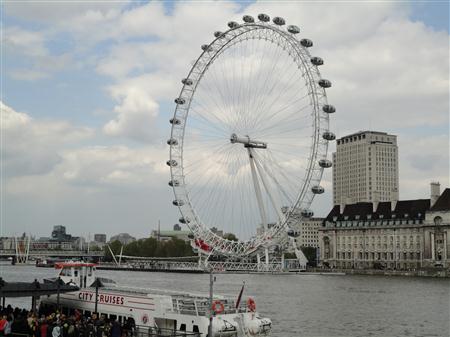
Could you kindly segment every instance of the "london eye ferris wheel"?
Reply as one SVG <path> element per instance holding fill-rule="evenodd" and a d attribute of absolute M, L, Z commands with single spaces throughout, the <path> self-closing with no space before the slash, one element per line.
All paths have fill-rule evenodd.
<path fill-rule="evenodd" d="M 238 257 L 246 256 L 271 243 L 279 234 L 288 229 L 287 222 L 295 211 L 305 217 L 313 216 L 310 207 L 315 195 L 325 192 L 320 185 L 323 169 L 331 167 L 331 163 L 327 158 L 328 143 L 336 138 L 329 128 L 329 114 L 335 112 L 335 106 L 328 104 L 325 89 L 331 87 L 331 82 L 321 77 L 318 69 L 323 63 L 322 58 L 310 55 L 309 48 L 313 46 L 312 40 L 299 37 L 300 29 L 294 25 L 286 25 L 284 18 L 259 14 L 257 19 L 245 14 L 242 23 L 230 21 L 226 31 L 216 31 L 212 42 L 201 46 L 202 52 L 182 82 L 181 92 L 175 100 L 176 106 L 171 122 L 171 135 L 168 141 L 170 148 L 170 158 L 167 162 L 171 173 L 169 184 L 173 189 L 175 197 L 173 203 L 181 212 L 180 222 L 186 224 L 193 233 L 196 247 L 206 253 L 216 253 Z M 216 229 L 236 234 L 241 240 L 233 241 L 218 235 Z"/>

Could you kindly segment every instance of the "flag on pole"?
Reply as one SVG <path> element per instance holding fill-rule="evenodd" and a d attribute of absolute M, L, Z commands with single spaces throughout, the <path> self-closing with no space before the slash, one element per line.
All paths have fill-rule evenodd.
<path fill-rule="evenodd" d="M 243 284 L 237 299 L 236 304 L 236 308 L 237 310 L 240 304 L 241 298 L 244 290 L 245 284 L 245 282 L 243 282 Z"/>

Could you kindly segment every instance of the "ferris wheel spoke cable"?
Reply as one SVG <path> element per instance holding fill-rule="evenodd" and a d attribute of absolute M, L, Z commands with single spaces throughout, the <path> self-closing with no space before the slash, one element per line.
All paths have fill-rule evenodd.
<path fill-rule="evenodd" d="M 214 167 L 214 169 L 209 172 L 209 177 L 206 182 L 207 185 L 212 186 L 209 192 L 205 194 L 203 190 L 196 191 L 197 193 L 190 189 L 190 193 L 192 200 L 197 202 L 204 207 L 207 211 L 204 216 L 203 221 L 208 220 L 210 221 L 210 212 L 214 210 L 219 210 L 215 206 L 211 205 L 215 200 L 212 198 L 215 196 L 217 197 L 216 189 L 221 188 L 224 180 L 222 179 L 218 181 L 217 180 L 218 167 Z M 216 223 L 212 225 L 217 225 Z"/>
<path fill-rule="evenodd" d="M 225 179 L 218 179 L 220 180 L 215 179 L 215 183 L 211 186 L 213 186 L 207 198 L 205 198 L 205 202 L 204 206 L 209 212 L 205 214 L 205 219 L 212 221 L 212 225 L 216 226 L 220 225 L 217 218 L 216 220 L 211 213 L 215 211 L 223 210 L 225 202 L 223 197 L 222 199 L 223 193 L 218 193 L 216 192 L 224 189 L 228 181 Z M 229 152 L 226 157 L 229 157 Z"/>
<path fill-rule="evenodd" d="M 278 49 L 278 54 L 275 56 L 278 62 L 274 62 L 271 69 L 267 73 L 266 84 L 269 78 L 268 75 L 272 75 L 275 73 L 282 74 L 286 73 L 285 68 L 286 70 L 286 65 L 289 66 L 289 62 L 286 62 L 290 59 L 286 57 L 285 58 L 284 66 L 278 71 L 276 71 L 276 67 L 280 58 L 280 57 L 284 51 L 283 49 L 279 48 Z M 264 95 L 265 99 L 269 98 L 272 94 L 273 90 L 276 88 L 280 81 L 278 80 L 279 81 L 272 80 L 270 89 L 268 93 Z M 264 101 L 257 107 L 266 106 L 271 106 Z M 296 72 L 290 72 L 291 77 L 290 78 L 294 77 L 294 76 Z M 280 90 L 280 93 L 283 93 L 283 90 Z M 261 104 L 266 103 L 263 105 Z"/>
<path fill-rule="evenodd" d="M 267 152 L 270 158 L 268 162 L 271 163 L 274 168 L 278 174 L 279 175 L 287 182 L 291 182 L 293 178 L 288 178 L 287 174 L 285 173 L 286 169 L 280 166 L 279 162 L 275 157 L 273 153 L 269 150 Z M 295 180 L 298 181 L 302 181 L 302 178 L 296 177 Z M 290 184 L 288 185 L 283 185 L 286 186 L 293 186 Z M 291 200 L 292 196 L 290 199 Z"/>
<path fill-rule="evenodd" d="M 205 109 L 206 112 L 214 117 L 220 123 L 225 124 L 223 125 L 227 127 L 227 129 L 230 129 L 230 122 L 229 120 L 227 111 L 223 109 L 213 96 L 216 96 L 210 93 L 209 95 L 204 95 L 199 98 L 202 98 L 203 96 L 208 97 L 204 100 L 211 102 L 216 107 L 218 112 L 222 115 L 222 117 L 218 117 L 221 116 L 214 113 L 214 109 Z M 207 92 L 212 91 L 210 90 L 212 89 L 208 88 L 204 90 Z M 197 101 L 196 104 L 200 104 Z"/>
<path fill-rule="evenodd" d="M 278 121 L 278 124 L 285 123 L 291 123 L 295 121 L 303 121 L 305 117 L 303 113 L 306 109 L 311 107 L 311 104 L 307 104 L 294 111 Z M 264 132 L 266 130 L 271 129 L 272 125 L 268 125 L 267 122 L 264 124 L 268 126 L 262 127 L 258 129 L 260 132 Z M 304 127 L 305 125 L 306 124 L 302 123 L 301 122 L 300 129 Z"/>
<path fill-rule="evenodd" d="M 212 116 L 215 120 L 210 119 L 203 113 L 201 112 L 206 112 L 210 113 L 209 109 L 199 104 L 194 104 L 194 106 L 191 105 L 191 109 L 192 115 L 191 113 L 189 117 L 200 123 L 204 124 L 204 125 L 215 129 L 220 132 L 224 134 L 226 134 L 230 131 L 226 129 L 226 126 L 217 116 L 213 115 Z"/>
<path fill-rule="evenodd" d="M 267 162 L 267 160 L 262 160 L 258 159 L 265 171 L 271 178 L 279 188 L 278 190 L 281 192 L 287 201 L 291 204 L 293 200 L 293 196 L 290 196 L 287 191 L 283 188 L 283 185 L 279 183 L 278 179 L 275 176 L 273 166 L 272 168 L 268 167 Z M 271 161 L 273 165 L 273 161 L 268 158 L 270 163 Z M 282 175 L 284 174 L 280 172 L 278 172 Z M 281 204 L 280 207 L 282 206 Z"/>
<path fill-rule="evenodd" d="M 201 156 L 201 153 L 200 156 L 200 160 L 198 154 L 194 160 L 194 158 L 192 159 L 186 158 L 183 160 L 185 165 L 183 171 L 185 176 L 189 175 L 191 172 L 195 172 L 198 167 L 202 167 L 206 166 L 213 167 L 212 165 L 207 165 L 203 164 L 206 162 L 207 163 L 211 161 L 211 157 L 209 156 Z M 219 155 L 220 157 L 221 152 L 227 148 L 229 148 L 229 144 L 224 143 L 219 146 L 216 147 L 214 153 Z"/>
<path fill-rule="evenodd" d="M 202 104 L 201 104 L 196 101 L 194 101 L 190 104 L 194 103 L 194 107 L 191 108 L 193 112 L 195 112 L 198 116 L 198 120 L 202 119 L 205 123 L 210 122 L 212 127 L 215 127 L 224 132 L 229 132 L 227 125 L 224 120 L 220 119 L 215 113 L 213 113 L 211 108 L 209 109 Z M 219 123 L 218 125 L 210 119 L 204 114 L 200 114 L 201 110 L 207 113 L 205 114 L 210 114 L 215 120 L 215 121 Z M 198 109 L 196 107 L 197 106 L 201 109 Z M 195 119 L 195 114 L 194 117 Z"/>
<path fill-rule="evenodd" d="M 300 97 L 301 98 L 295 98 L 295 100 L 291 101 L 287 104 L 280 108 L 276 111 L 272 113 L 269 113 L 273 107 L 277 102 L 279 102 L 280 98 L 283 94 L 282 90 L 280 92 L 273 101 L 269 104 L 265 110 L 268 112 L 263 116 L 265 117 L 260 117 L 256 122 L 256 124 L 259 124 L 262 120 L 267 125 L 270 120 L 271 120 L 280 113 L 284 111 L 295 103 L 301 101 L 306 98 L 309 97 L 309 93 Z M 301 86 L 300 90 L 305 89 L 306 85 L 302 87 Z M 267 118 L 263 118 L 266 117 L 267 115 Z"/>
<path fill-rule="evenodd" d="M 226 95 L 223 91 L 225 89 L 221 87 L 223 81 L 220 80 L 216 73 L 217 71 L 217 66 L 213 63 L 210 67 L 210 71 L 208 74 L 204 75 L 205 79 L 205 83 L 200 82 L 200 86 L 204 88 L 209 95 L 205 95 L 208 97 L 208 101 L 213 102 L 216 107 L 220 110 L 224 117 L 227 125 L 230 130 L 231 124 L 230 126 L 231 121 L 230 116 L 229 106 L 226 102 Z M 216 101 L 213 97 L 214 88 L 218 94 L 219 93 L 220 102 Z M 222 104 L 219 103 L 222 102 Z"/>
<path fill-rule="evenodd" d="M 254 97 L 251 103 L 251 109 L 254 111 L 259 111 L 260 104 L 261 98 L 263 98 L 261 91 L 264 90 L 266 84 L 269 78 L 272 74 L 273 68 L 275 67 L 275 63 L 270 71 L 264 70 L 266 69 L 264 61 L 272 56 L 270 48 L 264 48 L 264 52 L 262 52 L 262 57 L 258 58 L 260 59 L 258 75 L 257 79 L 253 82 L 253 86 L 254 92 L 250 97 Z M 260 78 L 265 74 L 264 81 Z M 259 40 L 258 43 L 261 44 L 262 40 Z"/>
<path fill-rule="evenodd" d="M 273 208 L 278 216 L 279 221 L 282 221 L 283 217 L 281 213 L 281 203 L 275 195 L 274 195 L 269 183 L 266 178 L 266 174 L 270 175 L 268 171 L 264 171 L 263 167 L 264 165 L 265 164 L 261 163 L 257 156 L 254 153 L 253 156 L 254 162 L 262 182 Z M 278 184 L 277 180 L 272 177 L 273 180 L 278 187 L 282 187 Z"/>
<path fill-rule="evenodd" d="M 251 128 L 255 129 L 258 120 L 264 118 L 264 110 L 262 109 L 261 108 L 267 98 L 267 93 L 263 93 L 265 94 L 260 96 L 258 98 L 256 92 L 255 94 L 251 94 L 255 96 L 255 101 L 252 105 L 252 111 L 253 109 L 255 115 L 252 122 L 251 123 Z M 264 83 L 257 83 L 262 87 L 264 87 L 268 84 Z M 273 86 L 277 82 L 273 80 L 270 82 L 274 83 Z M 258 85 L 257 87 L 255 84 L 255 90 L 257 90 Z M 262 89 L 260 90 L 264 90 L 266 89 Z"/>
<path fill-rule="evenodd" d="M 310 137 L 304 134 L 307 128 L 310 128 L 312 123 L 305 123 L 304 119 L 307 119 L 307 116 L 300 116 L 287 120 L 280 121 L 276 124 L 273 124 L 272 127 L 266 127 L 262 129 L 258 129 L 255 133 L 255 137 L 266 140 L 271 145 L 276 144 L 286 138 L 292 139 L 292 135 L 284 134 L 280 131 L 286 128 L 291 127 L 296 124 L 297 130 L 296 136 L 302 139 L 306 139 L 310 140 Z M 292 140 L 290 141 L 281 142 L 286 145 L 296 145 L 299 143 L 293 143 Z"/>

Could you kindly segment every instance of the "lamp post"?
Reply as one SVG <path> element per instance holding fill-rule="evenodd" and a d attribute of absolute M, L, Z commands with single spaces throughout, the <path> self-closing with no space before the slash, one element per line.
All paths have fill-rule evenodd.
<path fill-rule="evenodd" d="M 62 282 L 60 277 L 58 277 L 57 282 L 57 310 L 59 313 L 60 309 L 60 290 L 61 282 Z"/>
<path fill-rule="evenodd" d="M 1 276 L 0 279 L 0 299 L 2 299 L 2 308 L 4 308 L 5 304 L 5 297 L 1 296 L 3 295 L 3 288 L 5 284 L 5 282 Z"/>
<path fill-rule="evenodd" d="M 214 284 L 213 270 L 211 266 L 209 272 L 210 276 L 210 280 L 209 295 L 209 320 L 208 333 L 208 337 L 212 337 L 213 327 L 213 314 L 214 316 L 213 309 L 213 282 Z"/>
<path fill-rule="evenodd" d="M 97 313 L 98 307 L 98 294 L 99 288 L 101 285 L 101 281 L 97 278 L 96 277 L 93 285 L 95 286 L 95 303 L 94 312 Z"/>

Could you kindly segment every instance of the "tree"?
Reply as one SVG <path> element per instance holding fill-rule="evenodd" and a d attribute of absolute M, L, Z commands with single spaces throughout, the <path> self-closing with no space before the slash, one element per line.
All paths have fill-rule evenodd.
<path fill-rule="evenodd" d="M 316 255 L 317 248 L 312 247 L 308 247 L 302 246 L 301 249 L 303 253 L 308 260 L 308 265 L 313 266 L 317 266 Z"/>
<path fill-rule="evenodd" d="M 106 261 L 112 261 L 113 259 L 110 250 L 112 251 L 114 255 L 116 255 L 120 254 L 122 244 L 120 241 L 116 240 L 112 242 L 111 242 L 107 245 L 104 246 L 104 250 L 105 258 Z M 109 247 L 110 249 L 108 249 L 108 245 Z"/>
<path fill-rule="evenodd" d="M 194 253 L 190 244 L 190 243 L 177 238 L 173 238 L 168 241 L 159 241 L 152 237 L 149 238 L 139 239 L 123 246 L 123 254 L 130 256 L 155 257 L 173 257 L 192 256 Z M 115 255 L 121 254 L 120 253 L 122 245 L 119 241 L 115 241 L 108 244 Z M 113 260 L 109 250 L 105 245 L 105 260 L 109 261 Z"/>
<path fill-rule="evenodd" d="M 239 241 L 235 234 L 231 233 L 226 233 L 223 235 L 223 239 L 224 238 L 231 241 Z"/>

